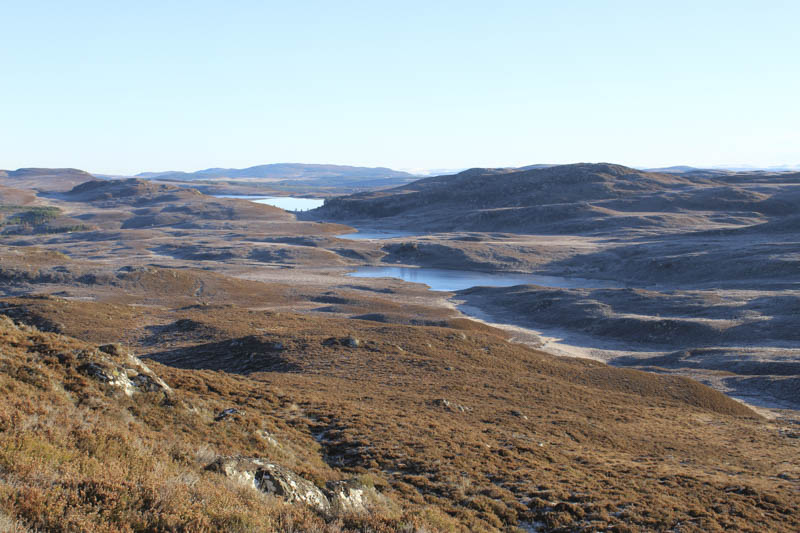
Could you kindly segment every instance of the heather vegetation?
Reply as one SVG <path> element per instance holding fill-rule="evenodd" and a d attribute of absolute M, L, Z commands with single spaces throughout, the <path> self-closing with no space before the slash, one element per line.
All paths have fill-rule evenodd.
<path fill-rule="evenodd" d="M 777 531 L 792 531 L 797 470 L 790 467 L 797 442 L 742 405 L 692 381 L 613 369 L 583 360 L 561 360 L 506 342 L 500 333 L 458 322 L 455 328 L 402 326 L 268 313 L 229 306 L 194 306 L 150 315 L 164 326 L 140 328 L 141 308 L 36 298 L 5 301 L 4 314 L 67 332 L 67 336 L 2 321 L 4 407 L 0 416 L 4 513 L 33 529 L 93 531 L 181 530 L 414 531 L 511 530 L 530 521 L 566 531 L 669 529 L 680 523 L 687 530 L 757 530 L 760 522 Z M 263 458 L 285 467 L 323 490 L 329 482 L 350 478 L 374 488 L 377 495 L 366 513 L 321 512 L 306 505 L 290 505 L 206 468 L 216 459 L 230 455 Z M 112 357 L 95 346 L 114 337 L 125 337 L 138 354 L 169 364 L 147 363 L 153 375 L 164 379 L 167 389 L 136 389 L 130 394 L 85 370 L 91 361 L 107 371 L 125 366 L 123 355 Z M 73 339 L 71 332 L 93 343 Z"/>
<path fill-rule="evenodd" d="M 438 293 L 398 280 L 345 278 L 345 269 L 366 264 L 449 260 L 464 268 L 531 269 L 609 252 L 605 244 L 589 237 L 574 241 L 477 232 L 422 237 L 416 242 L 345 241 L 336 237 L 342 225 L 301 221 L 282 210 L 142 180 L 90 181 L 64 190 L 80 173 L 50 171 L 51 192 L 1 190 L 20 207 L 2 216 L 73 218 L 93 227 L 79 233 L 5 235 L 0 252 L 0 531 L 410 531 L 796 531 L 800 472 L 796 418 L 788 411 L 758 411 L 671 369 L 690 357 L 666 357 L 648 372 L 548 354 L 514 330 L 472 320 L 458 311 L 456 297 L 497 305 L 496 293 L 520 299 L 507 308 L 524 317 L 541 313 L 554 321 L 556 310 L 589 329 L 608 326 L 609 335 L 635 337 L 640 313 L 651 308 L 686 317 L 686 307 L 706 321 L 711 304 L 730 321 L 765 311 L 768 299 L 740 303 L 728 297 L 658 296 L 643 290 L 550 291 L 531 287 Z M 709 338 L 720 321 L 698 330 L 665 316 L 647 331 L 666 341 Z M 796 301 L 784 294 L 777 317 L 790 317 Z M 762 325 L 792 334 L 784 321 L 759 319 Z M 35 171 L 15 173 L 19 180 L 35 180 Z"/>

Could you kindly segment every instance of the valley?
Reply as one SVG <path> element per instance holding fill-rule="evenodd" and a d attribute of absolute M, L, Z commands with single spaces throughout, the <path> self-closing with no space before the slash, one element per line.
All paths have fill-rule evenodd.
<path fill-rule="evenodd" d="M 106 425 L 98 438 L 125 450 L 126 463 L 98 444 L 81 461 L 110 463 L 121 477 L 139 480 L 131 487 L 76 463 L 42 455 L 62 476 L 97 492 L 137 494 L 94 522 L 95 531 L 120 531 L 120 523 L 165 524 L 163 529 L 250 531 L 296 525 L 302 531 L 526 531 L 764 530 L 794 531 L 797 525 L 800 362 L 800 245 L 797 224 L 800 176 L 796 174 L 665 175 L 610 165 L 570 165 L 527 170 L 477 169 L 329 200 L 319 209 L 294 213 L 241 198 L 216 197 L 154 177 L 100 180 L 73 170 L 6 171 L 0 190 L 0 300 L 5 392 L 21 399 L 0 411 L 6 483 L 0 485 L 0 504 L 33 527 L 49 531 L 68 518 L 78 531 L 93 511 L 92 500 L 49 478 L 14 450 L 43 448 L 48 439 L 66 453 L 81 446 L 78 420 L 98 418 Z M 209 466 L 231 455 L 273 461 L 324 491 L 324 502 L 335 500 L 335 483 L 355 480 L 371 490 L 370 511 L 277 505 L 241 488 Z M 104 346 L 117 343 L 140 359 L 170 391 L 121 393 L 86 370 L 124 364 L 101 355 Z M 144 496 L 169 492 L 162 478 L 146 473 L 150 449 L 155 451 L 176 498 Z M 222 499 L 237 503 L 226 509 L 195 503 Z M 242 193 L 218 183 L 215 196 Z M 48 411 L 36 407 L 45 398 L 58 407 Z M 22 486 L 29 502 L 17 497 Z"/>

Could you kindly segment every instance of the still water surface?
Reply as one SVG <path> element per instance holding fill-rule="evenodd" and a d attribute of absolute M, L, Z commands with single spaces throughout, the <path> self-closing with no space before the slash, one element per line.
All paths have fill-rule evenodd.
<path fill-rule="evenodd" d="M 617 288 L 622 286 L 611 281 L 529 274 L 493 272 L 489 273 L 484 272 L 446 269 L 388 266 L 384 267 L 360 267 L 354 272 L 348 273 L 348 276 L 371 278 L 387 277 L 398 278 L 406 281 L 427 284 L 432 290 L 441 291 L 456 291 L 478 286 L 505 287 L 517 285 L 528 284 L 557 288 Z"/>
<path fill-rule="evenodd" d="M 224 198 L 233 198 L 246 199 L 254 202 L 274 206 L 289 211 L 304 211 L 321 207 L 324 203 L 324 199 L 291 197 L 269 197 L 246 195 L 218 195 L 215 197 Z"/>

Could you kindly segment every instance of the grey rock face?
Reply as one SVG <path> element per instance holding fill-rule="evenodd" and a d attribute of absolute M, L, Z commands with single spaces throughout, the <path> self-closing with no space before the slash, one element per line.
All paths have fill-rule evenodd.
<path fill-rule="evenodd" d="M 291 503 L 303 503 L 321 512 L 328 512 L 331 508 L 330 502 L 325 494 L 318 487 L 286 468 L 263 459 L 253 458 L 220 457 L 210 465 L 206 469 L 221 473 L 244 484 L 249 485 L 265 493 L 279 496 Z"/>
<path fill-rule="evenodd" d="M 287 469 L 278 465 L 267 463 L 255 473 L 255 481 L 258 488 L 264 492 L 278 495 L 290 502 L 304 503 L 320 511 L 330 511 L 330 502 L 320 489 L 313 484 Z"/>
<path fill-rule="evenodd" d="M 119 344 L 108 344 L 99 347 L 95 352 L 84 351 L 78 358 L 86 361 L 76 368 L 82 374 L 113 387 L 121 388 L 129 397 L 138 392 L 171 392 L 170 387 L 138 358 L 126 350 Z"/>
<path fill-rule="evenodd" d="M 280 497 L 290 503 L 299 503 L 307 505 L 320 512 L 327 513 L 363 514 L 369 511 L 370 505 L 383 498 L 375 488 L 356 479 L 328 482 L 323 490 L 285 467 L 260 458 L 230 457 L 220 457 L 207 466 L 208 470 L 220 473 L 243 484 L 250 486 L 262 492 Z"/>

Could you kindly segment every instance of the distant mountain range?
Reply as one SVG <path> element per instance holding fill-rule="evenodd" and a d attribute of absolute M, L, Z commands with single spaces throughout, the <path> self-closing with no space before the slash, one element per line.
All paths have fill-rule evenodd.
<path fill-rule="evenodd" d="M 709 167 L 696 167 L 680 165 L 667 167 L 640 169 L 649 172 L 674 173 L 703 172 L 711 172 L 715 171 L 730 172 L 777 172 L 796 171 L 800 170 L 800 165 L 781 165 L 765 167 L 751 166 L 744 165 L 736 166 L 725 166 L 725 165 Z"/>
<path fill-rule="evenodd" d="M 414 174 L 383 167 L 365 167 L 338 165 L 320 164 L 287 163 L 278 163 L 254 166 L 242 169 L 226 168 L 211 168 L 194 172 L 173 171 L 157 172 L 142 172 L 135 177 L 151 179 L 186 180 L 201 180 L 231 178 L 251 178 L 287 180 L 291 179 L 382 178 L 413 178 Z"/>

